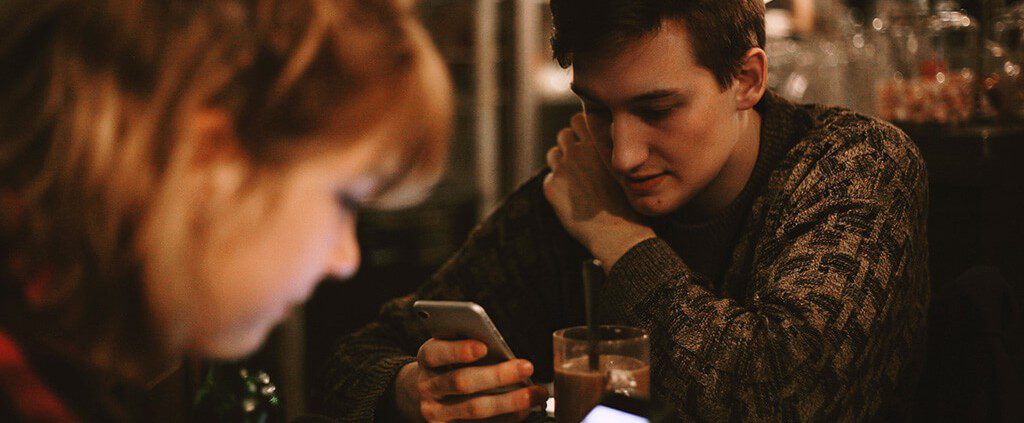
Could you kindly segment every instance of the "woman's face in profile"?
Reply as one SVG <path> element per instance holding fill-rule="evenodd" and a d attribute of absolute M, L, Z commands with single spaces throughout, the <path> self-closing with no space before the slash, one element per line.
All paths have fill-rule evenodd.
<path fill-rule="evenodd" d="M 377 183 L 371 172 L 378 157 L 377 142 L 367 140 L 296 165 L 278 177 L 274 191 L 256 189 L 240 196 L 231 216 L 212 222 L 211 235 L 196 251 L 200 264 L 192 298 L 192 349 L 204 356 L 231 357 L 243 355 L 256 349 L 273 326 L 284 318 L 290 310 L 307 299 L 319 281 L 328 276 L 343 279 L 351 277 L 357 270 L 360 258 L 356 237 L 355 216 L 349 202 L 370 195 Z"/>
<path fill-rule="evenodd" d="M 304 145 L 324 146 L 256 181 L 250 189 L 244 186 L 254 171 L 240 160 L 227 160 L 194 172 L 206 192 L 187 207 L 194 208 L 203 230 L 182 243 L 188 251 L 183 256 L 158 237 L 142 237 L 141 253 L 148 263 L 146 280 L 149 302 L 159 326 L 169 339 L 169 349 L 201 357 L 236 358 L 256 350 L 275 324 L 284 319 L 290 310 L 306 301 L 319 281 L 328 276 L 346 280 L 358 270 L 359 258 L 353 204 L 370 198 L 398 171 L 401 153 L 395 146 L 406 146 L 414 129 L 450 121 L 450 93 L 445 67 L 422 27 L 415 25 L 412 33 L 420 55 L 414 79 L 421 81 L 404 88 L 386 86 L 396 94 L 380 109 L 387 117 L 371 116 L 377 122 L 360 135 L 333 139 L 328 135 Z M 148 220 L 154 222 L 153 233 L 174 232 L 175 228 L 187 228 L 179 214 L 159 207 Z M 177 187 L 171 190 L 188 192 L 188 188 Z"/>

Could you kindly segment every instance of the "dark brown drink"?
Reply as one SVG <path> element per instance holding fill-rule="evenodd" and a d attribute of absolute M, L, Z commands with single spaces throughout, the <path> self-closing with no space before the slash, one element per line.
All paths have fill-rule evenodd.
<path fill-rule="evenodd" d="M 606 390 L 619 391 L 645 398 L 649 397 L 650 369 L 648 364 L 637 359 L 618 355 L 601 355 L 599 371 L 590 371 L 587 357 L 580 357 L 566 361 L 555 369 L 555 400 L 556 422 L 561 423 L 579 423 L 592 408 L 599 403 Z"/>

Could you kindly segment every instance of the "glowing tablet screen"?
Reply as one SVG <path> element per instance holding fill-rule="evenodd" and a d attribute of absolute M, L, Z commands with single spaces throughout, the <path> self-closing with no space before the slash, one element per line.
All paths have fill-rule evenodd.
<path fill-rule="evenodd" d="M 609 423 L 613 422 L 618 423 L 647 423 L 650 421 L 646 418 L 602 405 L 598 405 L 585 417 L 582 423 Z"/>

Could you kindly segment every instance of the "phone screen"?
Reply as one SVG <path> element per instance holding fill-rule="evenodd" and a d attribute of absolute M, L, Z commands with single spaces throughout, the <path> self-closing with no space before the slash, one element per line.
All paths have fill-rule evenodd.
<path fill-rule="evenodd" d="M 647 423 L 650 421 L 646 418 L 604 405 L 599 404 L 587 414 L 582 423 Z"/>

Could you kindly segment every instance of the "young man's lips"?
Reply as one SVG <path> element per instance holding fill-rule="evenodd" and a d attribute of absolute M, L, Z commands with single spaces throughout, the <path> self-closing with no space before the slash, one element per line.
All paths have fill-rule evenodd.
<path fill-rule="evenodd" d="M 668 174 L 667 172 L 641 177 L 626 177 L 626 186 L 632 191 L 637 192 L 646 192 L 654 190 L 664 179 Z"/>

